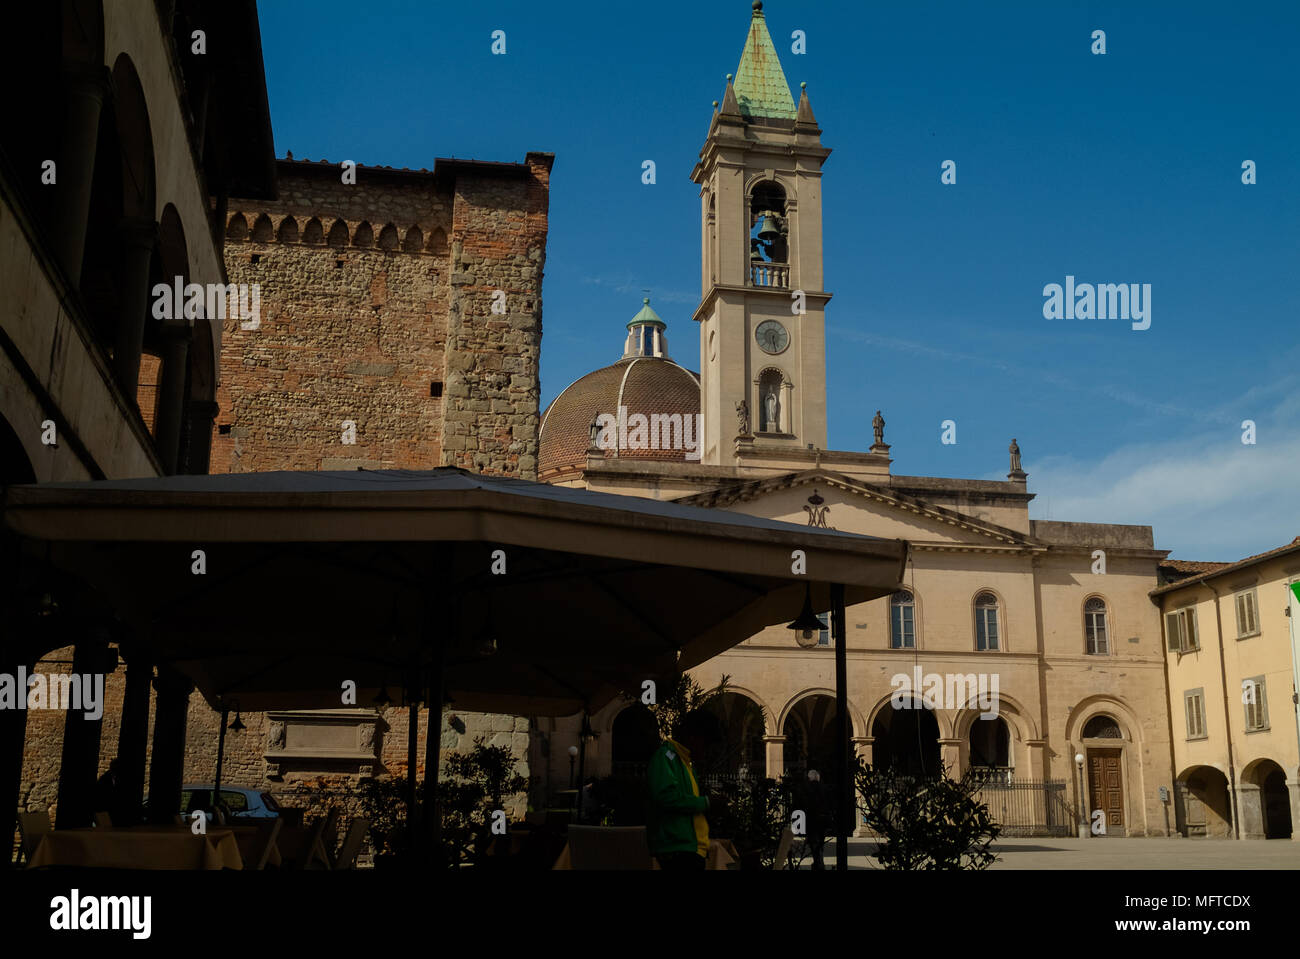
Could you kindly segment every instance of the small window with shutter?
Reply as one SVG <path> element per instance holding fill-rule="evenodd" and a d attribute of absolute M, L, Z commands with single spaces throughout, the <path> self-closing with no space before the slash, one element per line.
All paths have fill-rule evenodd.
<path fill-rule="evenodd" d="M 1207 736 L 1205 723 L 1204 700 L 1203 688 L 1192 689 L 1184 693 L 1186 718 L 1187 739 L 1201 739 Z"/>
<path fill-rule="evenodd" d="M 1257 731 L 1269 729 L 1265 683 L 1265 678 L 1261 675 L 1244 680 L 1242 684 L 1242 698 L 1244 707 L 1246 731 Z"/>
<path fill-rule="evenodd" d="M 1254 636 L 1260 633 L 1259 625 L 1257 595 L 1256 590 L 1253 588 L 1236 594 L 1235 599 L 1238 639 Z"/>

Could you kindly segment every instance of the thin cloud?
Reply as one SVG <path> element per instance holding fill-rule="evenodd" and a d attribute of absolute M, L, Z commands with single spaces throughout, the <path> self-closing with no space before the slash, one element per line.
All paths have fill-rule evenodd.
<path fill-rule="evenodd" d="M 605 276 L 588 276 L 581 279 L 584 284 L 602 287 L 621 294 L 644 296 L 649 296 L 653 303 L 657 301 L 695 306 L 701 297 L 680 291 L 657 289 L 653 285 L 629 276 L 620 278 Z"/>

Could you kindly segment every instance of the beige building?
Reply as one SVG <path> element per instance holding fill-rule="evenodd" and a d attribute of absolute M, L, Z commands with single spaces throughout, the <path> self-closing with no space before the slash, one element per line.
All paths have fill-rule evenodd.
<path fill-rule="evenodd" d="M 827 450 L 824 311 L 830 299 L 822 280 L 822 169 L 828 155 L 805 88 L 794 102 L 757 3 L 738 70 L 728 83 L 691 178 L 700 186 L 702 255 L 699 354 L 671 359 L 667 326 L 647 303 L 629 325 L 622 359 L 576 381 L 542 415 L 538 478 L 555 483 L 711 506 L 863 535 L 906 539 L 912 546 L 903 592 L 847 610 L 849 705 L 854 748 L 866 761 L 920 772 L 977 770 L 987 780 L 986 798 L 1003 821 L 1026 831 L 1075 834 L 1081 787 L 1107 835 L 1167 835 L 1173 825 L 1160 791 L 1173 788 L 1159 614 L 1149 597 L 1161 558 L 1149 527 L 1030 521 L 1027 481 L 1014 440 L 1005 482 L 896 474 L 879 412 L 872 447 L 866 452 Z M 811 767 L 832 769 L 834 656 L 827 631 L 795 632 L 772 627 L 693 672 L 703 687 L 731 677 L 724 713 L 732 767 L 774 776 Z M 618 703 L 592 717 L 587 761 L 599 776 L 637 764 L 652 737 L 637 706 Z M 531 764 L 563 787 L 578 721 L 542 721 Z"/>
<path fill-rule="evenodd" d="M 1290 585 L 1300 581 L 1300 539 L 1284 546 L 1234 563 L 1171 563 L 1164 578 L 1175 580 L 1152 591 L 1163 617 L 1174 764 L 1177 828 L 1184 835 L 1232 836 L 1245 839 L 1298 837 L 1294 825 L 1300 817 L 1300 715 L 1297 711 L 1297 624 L 1300 608 Z"/>
<path fill-rule="evenodd" d="M 16 5 L 6 12 L 6 35 L 15 38 L 3 62 L 7 118 L 0 132 L 0 484 L 123 478 L 207 472 L 222 333 L 220 324 L 158 308 L 157 285 L 224 286 L 228 279 L 222 255 L 226 197 L 275 195 L 274 156 L 255 7 L 204 0 L 66 0 Z M 7 633 L 0 647 L 0 672 L 107 672 L 110 711 L 94 720 L 77 711 L 0 709 L 0 804 L 7 810 L 56 808 L 58 827 L 88 825 L 96 779 L 115 756 L 137 806 L 147 782 L 178 781 L 184 758 L 188 681 L 164 663 L 155 668 L 114 624 L 77 620 L 66 613 L 84 595 L 80 586 L 21 563 L 7 532 L 0 540 L 0 601 Z"/>

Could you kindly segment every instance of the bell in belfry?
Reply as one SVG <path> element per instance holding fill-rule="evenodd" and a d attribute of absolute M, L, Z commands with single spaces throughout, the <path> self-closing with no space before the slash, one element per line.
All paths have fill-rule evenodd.
<path fill-rule="evenodd" d="M 757 236 L 764 244 L 772 244 L 782 237 L 777 216 L 771 211 L 763 211 L 760 227 Z"/>

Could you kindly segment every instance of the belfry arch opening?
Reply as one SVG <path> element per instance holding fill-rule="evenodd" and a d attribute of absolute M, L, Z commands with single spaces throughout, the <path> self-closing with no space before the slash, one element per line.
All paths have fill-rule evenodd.
<path fill-rule="evenodd" d="M 750 258 L 752 262 L 787 264 L 789 260 L 789 239 L 786 194 L 784 189 L 775 181 L 764 181 L 755 186 L 750 202 L 749 231 Z"/>

